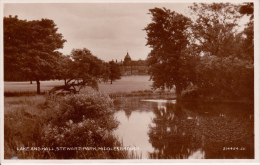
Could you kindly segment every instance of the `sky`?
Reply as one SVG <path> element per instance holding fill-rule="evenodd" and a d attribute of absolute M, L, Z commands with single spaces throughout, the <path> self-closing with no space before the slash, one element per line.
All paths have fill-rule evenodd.
<path fill-rule="evenodd" d="M 65 55 L 71 54 L 72 49 L 79 49 L 86 48 L 90 50 L 92 54 L 105 61 L 116 60 L 120 61 L 124 60 L 127 50 L 132 60 L 145 59 L 150 51 L 149 46 L 146 46 L 146 33 L 143 29 L 151 22 L 151 17 L 148 13 L 150 8 L 159 7 L 165 7 L 184 15 L 191 3 L 33 3 L 6 3 L 4 6 L 4 16 L 12 15 L 13 16 L 17 15 L 19 19 L 34 20 L 39 20 L 43 18 L 53 19 L 58 28 L 58 32 L 63 34 L 63 38 L 67 40 L 64 45 L 64 48 L 59 50 L 61 52 Z"/>
<path fill-rule="evenodd" d="M 86 48 L 90 50 L 92 54 L 105 61 L 115 60 L 119 61 L 123 60 L 127 52 L 128 52 L 133 61 L 140 59 L 145 60 L 151 49 L 146 44 L 146 33 L 143 29 L 151 22 L 151 15 L 147 14 L 149 10 L 155 7 L 163 7 L 187 16 L 189 16 L 188 7 L 192 5 L 192 3 L 175 3 L 171 2 L 165 3 L 91 3 L 87 3 L 5 3 L 3 7 L 4 16 L 12 15 L 13 16 L 17 15 L 19 19 L 34 20 L 39 20 L 43 18 L 53 19 L 58 28 L 58 32 L 63 34 L 63 38 L 67 40 L 64 45 L 64 48 L 59 50 L 61 52 L 65 55 L 69 55 L 73 49 L 79 49 Z"/>

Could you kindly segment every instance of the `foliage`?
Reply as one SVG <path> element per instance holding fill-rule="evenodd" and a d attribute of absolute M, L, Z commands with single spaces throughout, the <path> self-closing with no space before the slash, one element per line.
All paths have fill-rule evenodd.
<path fill-rule="evenodd" d="M 239 6 L 233 4 L 227 3 L 194 3 L 190 8 L 195 20 L 191 26 L 192 30 L 192 34 L 194 41 L 192 42 L 198 43 L 201 51 L 205 53 L 210 55 L 214 55 L 220 57 L 224 57 L 228 56 L 232 54 L 232 49 L 234 46 L 233 38 L 238 29 L 238 21 L 241 16 L 238 10 Z"/>
<path fill-rule="evenodd" d="M 119 65 L 114 62 L 115 61 L 110 61 L 109 64 L 109 72 L 110 70 L 109 78 L 111 82 L 112 85 L 112 81 L 114 81 L 118 79 L 121 79 L 121 74 L 120 70 Z"/>
<path fill-rule="evenodd" d="M 37 158 L 39 155 L 35 152 L 29 152 L 27 151 L 23 152 L 19 152 L 16 147 L 24 147 L 29 145 L 33 146 L 38 144 L 37 141 L 41 136 L 42 125 L 41 125 L 43 117 L 49 113 L 46 111 L 42 111 L 45 106 L 45 100 L 44 96 L 38 96 L 9 97 L 5 97 L 4 104 L 4 158 L 9 159 L 12 157 L 16 156 L 19 158 L 25 157 L 30 158 Z"/>
<path fill-rule="evenodd" d="M 107 133 L 117 128 L 118 124 L 113 115 L 113 111 L 111 108 L 113 104 L 112 100 L 108 96 L 98 92 L 92 93 L 71 95 L 65 96 L 58 107 L 57 106 L 54 113 L 49 119 L 43 130 L 43 134 L 42 139 L 46 145 L 56 147 L 62 146 L 71 147 L 79 146 L 94 147 L 100 146 L 108 134 Z"/>
<path fill-rule="evenodd" d="M 110 66 L 109 63 L 105 62 L 103 62 L 102 69 L 102 75 L 100 79 L 99 77 L 99 82 L 102 82 L 107 83 L 108 82 L 110 78 L 109 77 L 111 74 L 110 70 Z"/>
<path fill-rule="evenodd" d="M 106 95 L 99 93 L 90 93 L 82 95 L 72 95 L 65 97 L 63 101 L 59 102 L 47 101 L 46 103 L 44 96 L 18 97 L 11 97 L 5 98 L 5 123 L 4 127 L 5 135 L 4 140 L 5 152 L 4 159 L 9 159 L 12 157 L 16 157 L 19 159 L 98 159 L 135 159 L 140 158 L 139 156 L 126 150 L 117 151 L 99 150 L 66 150 L 64 151 L 58 150 L 54 147 L 108 147 L 112 148 L 117 147 L 121 147 L 124 145 L 117 138 L 109 132 L 117 127 L 118 123 L 113 116 L 113 112 L 111 108 L 112 104 L 112 100 Z M 54 150 L 18 150 L 17 147 L 20 148 L 25 147 L 36 148 L 41 148 L 43 147 L 56 149 Z"/>
<path fill-rule="evenodd" d="M 237 33 L 238 23 L 240 16 L 239 10 L 241 7 L 229 3 L 195 4 L 190 7 L 197 19 L 192 26 L 192 30 L 194 37 L 199 44 L 198 45 L 202 55 L 195 67 L 196 77 L 193 83 L 197 88 L 190 93 L 196 96 L 202 96 L 214 99 L 224 99 L 231 98 L 241 100 L 253 100 L 254 90 L 254 61 L 253 22 L 251 19 L 244 30 L 243 32 Z M 186 97 L 187 93 L 185 93 Z"/>
<path fill-rule="evenodd" d="M 64 79 L 65 81 L 65 85 L 61 86 L 57 86 L 52 89 L 51 93 L 53 93 L 58 90 L 63 89 L 61 90 L 72 91 L 74 94 L 77 93 L 83 88 L 87 86 L 90 86 L 95 89 L 98 90 L 98 83 L 100 79 L 107 79 L 108 73 L 107 68 L 104 62 L 92 54 L 90 50 L 89 50 L 85 48 L 81 49 L 73 49 L 70 55 L 70 56 L 62 56 L 59 64 L 60 68 L 60 79 Z"/>
<path fill-rule="evenodd" d="M 63 79 L 65 84 L 63 85 L 67 85 L 67 80 L 71 78 L 71 75 L 73 75 L 73 70 L 71 69 L 73 64 L 73 62 L 71 58 L 69 57 L 71 56 L 67 56 L 64 55 L 60 56 L 59 60 L 59 64 L 58 67 L 59 67 L 58 71 L 59 75 L 58 74 L 58 79 Z"/>
<path fill-rule="evenodd" d="M 245 28 L 243 32 L 241 33 L 245 35 L 245 38 L 243 38 L 241 37 L 242 42 L 241 49 L 242 47 L 242 52 L 241 54 L 243 55 L 244 59 L 249 60 L 254 60 L 254 18 L 254 4 L 252 3 L 244 3 L 244 5 L 241 5 L 240 8 L 239 12 L 243 15 L 251 15 L 250 17 L 250 21 L 247 23 Z"/>
<path fill-rule="evenodd" d="M 243 43 L 242 41 L 243 44 L 241 48 L 242 48 L 242 54 L 243 54 L 245 58 L 243 59 L 254 61 L 254 21 L 250 21 L 247 25 L 243 32 L 246 36 L 246 37 L 243 41 L 242 39 Z"/>
<path fill-rule="evenodd" d="M 198 66 L 197 70 L 201 72 L 198 73 L 199 80 L 197 85 L 204 96 L 208 96 L 220 98 L 220 97 L 225 98 L 235 98 L 243 100 L 248 99 L 253 99 L 254 95 L 254 66 L 252 62 L 239 59 L 240 58 L 227 57 L 222 60 L 222 63 L 220 58 L 216 56 L 206 56 L 201 59 L 201 63 Z"/>
<path fill-rule="evenodd" d="M 159 8 L 149 9 L 152 16 L 152 22 L 144 29 L 147 33 L 147 43 L 152 49 L 148 56 L 149 71 L 151 75 L 151 80 L 154 81 L 153 88 L 170 89 L 175 87 L 177 98 L 185 90 L 182 96 L 186 98 L 192 98 L 201 97 L 215 99 L 225 99 L 230 98 L 242 100 L 253 100 L 254 90 L 254 36 L 253 3 L 246 3 L 243 5 L 237 5 L 229 3 L 194 3 L 190 8 L 193 17 L 190 19 L 164 8 Z M 251 16 L 250 20 L 246 25 L 245 29 L 241 32 L 238 32 L 239 28 L 238 23 L 241 17 L 246 14 Z"/>
<path fill-rule="evenodd" d="M 239 11 L 242 15 L 246 15 L 244 14 L 248 15 L 251 15 L 250 19 L 252 20 L 254 17 L 254 3 L 250 2 L 248 2 L 244 3 L 244 4 L 240 6 Z"/>
<path fill-rule="evenodd" d="M 149 71 L 151 75 L 151 80 L 154 80 L 153 87 L 156 88 L 166 89 L 165 88 L 171 89 L 175 86 L 177 94 L 178 96 L 184 88 L 189 84 L 189 78 L 186 74 L 189 70 L 189 61 L 190 59 L 189 54 L 185 53 L 187 45 L 189 44 L 188 37 L 188 28 L 190 24 L 190 19 L 184 16 L 173 11 L 173 12 L 164 8 L 155 8 L 149 10 L 152 17 L 152 22 L 144 29 L 147 33 L 147 43 L 152 49 L 148 56 L 148 61 Z"/>
<path fill-rule="evenodd" d="M 96 57 L 97 56 L 92 55 L 91 51 L 85 48 L 81 49 L 73 49 L 70 55 L 73 61 L 71 68 L 71 70 L 74 72 L 69 76 L 73 77 L 67 82 L 75 80 L 80 81 L 81 81 L 82 85 L 84 85 L 86 84 L 92 87 L 97 89 L 98 87 L 97 82 L 98 84 L 97 77 L 98 79 L 101 75 L 101 73 L 102 61 Z"/>
<path fill-rule="evenodd" d="M 89 119 L 106 118 L 99 124 L 103 123 L 102 125 L 108 129 L 112 130 L 112 127 L 109 127 L 110 124 L 106 123 L 109 118 L 114 113 L 111 109 L 113 104 L 112 100 L 106 95 L 99 92 L 94 92 L 92 93 L 80 94 L 72 95 L 68 95 L 64 97 L 59 106 L 59 108 L 55 113 L 57 116 L 54 115 L 55 120 L 57 125 L 61 124 L 64 125 L 70 120 L 74 121 L 73 122 L 73 123 L 77 123 L 81 122 L 85 119 Z M 111 125 L 113 125 L 112 122 Z"/>
<path fill-rule="evenodd" d="M 63 47 L 63 43 L 67 41 L 63 39 L 62 34 L 56 32 L 58 29 L 53 21 L 54 20 L 45 19 L 28 21 L 26 20 L 19 20 L 17 16 L 13 17 L 4 17 L 4 62 L 5 80 L 21 80 L 28 79 L 37 81 L 37 93 L 40 93 L 40 80 L 48 80 L 56 77 L 56 73 L 57 73 L 55 69 L 57 65 L 59 56 L 62 56 L 57 50 Z"/>

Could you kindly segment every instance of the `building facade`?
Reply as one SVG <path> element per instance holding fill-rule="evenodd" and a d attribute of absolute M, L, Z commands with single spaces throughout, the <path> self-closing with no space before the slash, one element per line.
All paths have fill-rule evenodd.
<path fill-rule="evenodd" d="M 142 60 L 140 59 L 136 61 L 135 60 L 131 60 L 131 58 L 128 52 L 127 51 L 126 57 L 125 55 L 124 61 L 118 62 L 116 59 L 116 63 L 119 64 L 121 73 L 121 75 L 147 75 L 148 73 L 148 69 L 147 65 L 146 60 Z"/>

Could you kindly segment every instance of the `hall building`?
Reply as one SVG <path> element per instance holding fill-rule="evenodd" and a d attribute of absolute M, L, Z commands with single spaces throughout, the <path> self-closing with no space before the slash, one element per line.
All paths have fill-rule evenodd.
<path fill-rule="evenodd" d="M 147 75 L 148 73 L 148 69 L 147 65 L 146 60 L 142 60 L 140 59 L 136 61 L 135 60 L 131 60 L 131 58 L 128 52 L 127 53 L 125 57 L 124 56 L 124 61 L 118 62 L 116 59 L 116 63 L 119 64 L 120 67 L 121 75 Z"/>

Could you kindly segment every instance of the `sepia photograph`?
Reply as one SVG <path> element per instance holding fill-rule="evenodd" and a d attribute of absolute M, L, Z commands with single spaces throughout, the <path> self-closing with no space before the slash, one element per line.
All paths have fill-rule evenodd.
<path fill-rule="evenodd" d="M 218 162 L 229 163 L 238 162 L 259 163 L 259 97 L 259 89 L 256 82 L 260 79 L 256 68 L 259 61 L 259 35 L 254 34 L 258 26 L 259 1 L 172 1 L 121 1 L 16 1 L 1 1 L 2 13 L 2 57 L 1 61 L 2 71 L 1 128 L 1 162 L 6 163 L 38 161 L 43 163 L 47 160 L 57 163 L 61 160 L 85 162 L 172 162 L 191 163 L 200 162 L 209 163 Z"/>

